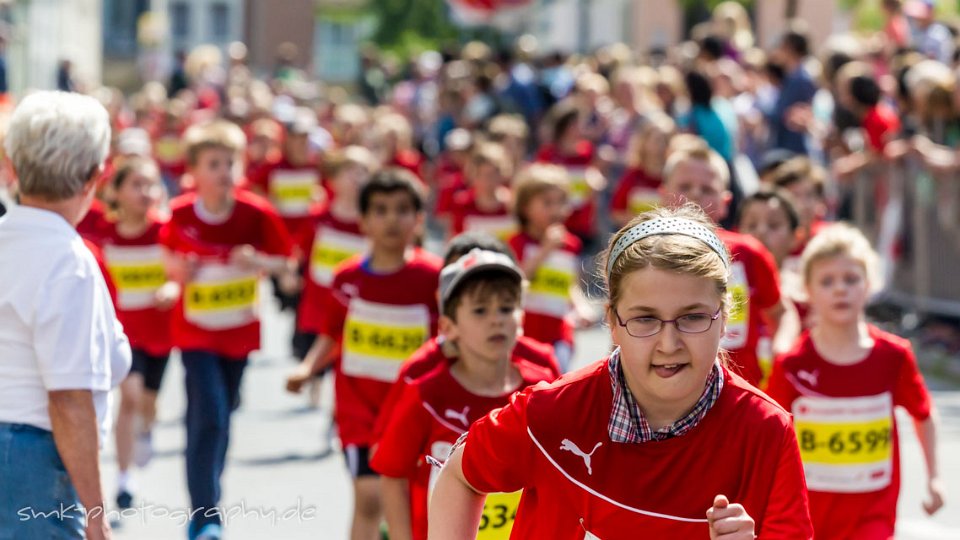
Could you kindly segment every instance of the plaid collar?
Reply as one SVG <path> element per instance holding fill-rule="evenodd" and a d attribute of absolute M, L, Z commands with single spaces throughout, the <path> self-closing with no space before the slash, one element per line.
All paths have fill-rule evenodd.
<path fill-rule="evenodd" d="M 639 443 L 662 440 L 683 435 L 698 425 L 719 398 L 724 382 L 724 377 L 719 362 L 715 362 L 707 379 L 703 393 L 692 410 L 688 414 L 671 425 L 657 430 L 652 430 L 627 386 L 620 359 L 620 350 L 618 347 L 611 355 L 608 361 L 608 365 L 613 393 L 613 405 L 608 427 L 609 436 L 613 442 L 630 443 Z"/>

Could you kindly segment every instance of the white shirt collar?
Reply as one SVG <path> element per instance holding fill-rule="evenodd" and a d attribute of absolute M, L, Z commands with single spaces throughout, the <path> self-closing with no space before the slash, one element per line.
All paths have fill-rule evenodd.
<path fill-rule="evenodd" d="M 74 237 L 78 235 L 76 230 L 63 216 L 51 211 L 29 206 L 19 205 L 14 205 L 8 209 L 7 219 L 19 225 L 25 225 L 32 228 L 42 228 L 48 230 L 54 231 L 67 236 Z"/>

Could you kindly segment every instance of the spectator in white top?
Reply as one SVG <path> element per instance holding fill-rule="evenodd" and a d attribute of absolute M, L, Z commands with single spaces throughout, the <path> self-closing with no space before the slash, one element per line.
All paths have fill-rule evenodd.
<path fill-rule="evenodd" d="M 130 346 L 116 317 L 104 278 L 94 258 L 74 228 L 88 211 L 109 149 L 110 129 L 107 111 L 93 98 L 60 92 L 37 92 L 25 98 L 14 111 L 5 139 L 5 149 L 19 182 L 20 205 L 12 207 L 0 221 L 0 446 L 0 531 L 18 539 L 82 538 L 97 539 L 110 538 L 110 528 L 104 514 L 98 454 L 110 422 L 108 394 L 127 375 L 131 360 Z"/>

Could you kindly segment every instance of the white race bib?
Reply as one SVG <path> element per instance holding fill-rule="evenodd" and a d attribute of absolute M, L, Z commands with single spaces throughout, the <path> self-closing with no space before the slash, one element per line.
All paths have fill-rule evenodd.
<path fill-rule="evenodd" d="M 344 374 L 387 382 L 395 382 L 402 363 L 430 337 L 430 314 L 427 306 L 421 304 L 401 306 L 371 302 L 354 297 L 350 302 L 343 332 L 342 358 L 341 369 Z"/>
<path fill-rule="evenodd" d="M 743 262 L 733 262 L 731 266 L 731 277 L 728 285 L 733 301 L 726 327 L 726 332 L 721 341 L 721 345 L 725 350 L 734 351 L 744 348 L 747 342 L 749 325 L 749 313 L 750 291 Z"/>
<path fill-rule="evenodd" d="M 485 216 L 471 215 L 465 217 L 464 224 L 464 230 L 481 232 L 489 234 L 503 241 L 507 241 L 517 230 L 517 225 L 515 219 L 511 215 L 491 216 Z"/>
<path fill-rule="evenodd" d="M 571 309 L 570 288 L 576 283 L 577 275 L 577 258 L 574 254 L 560 250 L 554 250 L 544 261 L 531 278 L 525 308 L 529 312 L 561 318 L 565 317 Z M 536 246 L 527 246 L 524 256 L 525 259 L 534 256 L 541 249 Z"/>
<path fill-rule="evenodd" d="M 185 286 L 183 303 L 185 318 L 199 327 L 210 330 L 223 330 L 241 327 L 258 320 L 257 297 L 258 277 L 256 273 L 242 270 L 234 266 L 222 264 L 205 264 L 198 271 L 195 278 Z"/>
<path fill-rule="evenodd" d="M 277 170 L 272 173 L 269 180 L 269 187 L 270 197 L 280 215 L 286 217 L 300 217 L 308 214 L 319 186 L 319 175 L 316 171 L 308 170 Z"/>
<path fill-rule="evenodd" d="M 365 252 L 368 248 L 369 243 L 365 237 L 342 231 L 321 225 L 318 229 L 311 251 L 310 276 L 315 283 L 324 287 L 330 287 L 333 279 L 334 269 L 345 260 L 355 255 Z"/>
<path fill-rule="evenodd" d="M 654 209 L 660 205 L 660 196 L 657 190 L 643 187 L 637 187 L 630 191 L 628 198 L 628 210 L 634 215 L 638 215 L 644 212 Z"/>
<path fill-rule="evenodd" d="M 165 284 L 167 279 L 163 258 L 163 251 L 161 245 L 137 246 L 128 246 L 106 245 L 103 249 L 106 264 L 111 278 L 117 288 L 117 307 L 122 310 L 138 310 L 154 307 L 157 290 Z"/>
<path fill-rule="evenodd" d="M 587 180 L 587 167 L 566 166 L 566 168 L 570 183 L 570 204 L 575 209 L 583 207 L 591 197 L 593 190 Z"/>
<path fill-rule="evenodd" d="M 792 410 L 808 488 L 815 491 L 838 493 L 862 493 L 885 489 L 892 480 L 893 431 L 892 398 L 889 391 L 878 395 L 852 398 L 800 397 L 793 403 Z"/>

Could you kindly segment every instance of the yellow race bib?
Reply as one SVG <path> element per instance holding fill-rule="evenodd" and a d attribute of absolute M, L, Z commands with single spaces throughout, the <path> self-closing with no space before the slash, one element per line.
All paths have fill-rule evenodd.
<path fill-rule="evenodd" d="M 470 215 L 465 218 L 464 223 L 464 231 L 472 231 L 485 232 L 505 242 L 517 231 L 517 225 L 515 219 L 511 216 L 507 215 L 495 216 L 484 216 Z"/>
<path fill-rule="evenodd" d="M 733 351 L 741 349 L 746 346 L 749 326 L 749 312 L 750 292 L 745 269 L 742 262 L 734 262 L 731 266 L 731 276 L 728 287 L 733 300 L 725 334 L 722 339 L 721 346 L 726 349 Z"/>
<path fill-rule="evenodd" d="M 350 302 L 343 333 L 341 370 L 344 374 L 387 382 L 395 382 L 402 363 L 430 337 L 430 314 L 427 306 L 420 304 L 404 306 L 377 303 L 355 298 Z"/>
<path fill-rule="evenodd" d="M 325 226 L 321 226 L 318 231 L 311 252 L 310 275 L 314 282 L 328 288 L 332 282 L 335 267 L 352 256 L 365 252 L 368 247 L 368 242 L 365 237 L 345 232 Z"/>
<path fill-rule="evenodd" d="M 659 206 L 660 202 L 660 195 L 656 190 L 645 188 L 634 188 L 630 193 L 628 199 L 628 209 L 632 214 L 637 215 L 655 208 Z"/>
<path fill-rule="evenodd" d="M 566 251 L 554 250 L 544 261 L 536 271 L 530 282 L 527 299 L 525 303 L 525 309 L 530 312 L 561 318 L 565 317 L 571 309 L 570 288 L 575 284 L 577 277 L 577 259 L 575 255 Z M 528 246 L 524 258 L 533 256 L 541 249 L 536 246 Z"/>
<path fill-rule="evenodd" d="M 587 180 L 587 167 L 566 167 L 570 183 L 570 202 L 573 208 L 579 208 L 585 205 L 585 204 L 592 195 L 592 189 Z"/>
<path fill-rule="evenodd" d="M 172 163 L 182 159 L 184 152 L 179 138 L 170 136 L 172 137 L 164 137 L 156 141 L 155 146 L 155 154 L 158 160 L 164 163 Z"/>
<path fill-rule="evenodd" d="M 522 495 L 522 490 L 511 493 L 491 493 L 487 495 L 484 505 L 478 532 L 477 540 L 505 540 L 509 539 L 519 506 Z"/>
<path fill-rule="evenodd" d="M 892 478 L 893 421 L 891 394 L 885 393 L 874 396 L 851 398 L 800 397 L 793 404 L 794 421 L 809 490 L 842 493 L 859 493 L 879 490 L 888 486 Z"/>
<path fill-rule="evenodd" d="M 106 245 L 103 250 L 109 274 L 117 289 L 117 304 L 119 309 L 126 310 L 146 309 L 155 305 L 155 295 L 157 290 L 165 284 L 167 278 L 162 253 L 162 249 L 159 245 L 143 246 L 126 246 Z"/>
<path fill-rule="evenodd" d="M 319 176 L 317 172 L 310 170 L 277 170 L 270 175 L 269 185 L 270 197 L 281 216 L 288 217 L 299 217 L 307 214 L 319 187 Z"/>
<path fill-rule="evenodd" d="M 257 294 L 258 280 L 256 274 L 244 271 L 230 265 L 216 264 L 207 264 L 200 269 L 193 281 L 187 284 L 184 291 L 184 313 L 187 320 L 202 328 L 213 330 L 222 330 L 241 327 L 258 319 L 257 306 Z"/>

